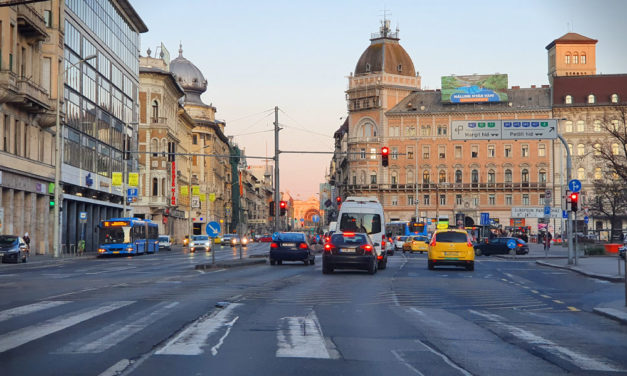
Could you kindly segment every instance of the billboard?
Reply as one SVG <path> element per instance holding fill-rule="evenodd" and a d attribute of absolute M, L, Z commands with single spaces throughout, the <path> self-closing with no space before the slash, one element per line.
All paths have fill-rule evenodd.
<path fill-rule="evenodd" d="M 508 80 L 507 74 L 497 74 L 493 75 L 480 75 L 458 76 L 443 76 L 441 79 L 442 87 L 441 91 L 442 95 L 442 102 L 455 103 L 497 102 L 502 102 L 508 100 L 507 94 Z"/>

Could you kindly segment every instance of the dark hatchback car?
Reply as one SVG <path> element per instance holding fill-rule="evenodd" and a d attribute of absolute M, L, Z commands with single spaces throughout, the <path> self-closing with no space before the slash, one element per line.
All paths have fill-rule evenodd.
<path fill-rule="evenodd" d="M 373 244 L 368 234 L 360 233 L 344 232 L 342 233 L 334 233 L 331 237 L 330 241 L 324 245 L 323 260 L 323 266 L 322 270 L 324 274 L 330 274 L 336 269 L 361 269 L 366 270 L 371 274 L 375 274 L 377 270 L 377 259 Z"/>
<path fill-rule="evenodd" d="M 474 246 L 476 255 L 509 254 L 528 254 L 529 250 L 528 244 L 521 239 L 512 237 L 498 237 L 490 240 L 486 243 L 479 243 Z M 508 242 L 515 242 L 515 245 L 513 249 L 508 246 Z"/>
<path fill-rule="evenodd" d="M 283 261 L 300 261 L 311 265 L 315 265 L 315 256 L 311 249 L 304 233 L 296 232 L 282 232 L 273 235 L 271 244 L 270 245 L 270 264 L 273 265 L 277 264 L 281 265 Z"/>
<path fill-rule="evenodd" d="M 21 262 L 25 263 L 29 255 L 28 247 L 25 241 L 21 237 L 12 235 L 0 235 L 0 257 L 3 263 L 10 262 L 16 263 Z"/>

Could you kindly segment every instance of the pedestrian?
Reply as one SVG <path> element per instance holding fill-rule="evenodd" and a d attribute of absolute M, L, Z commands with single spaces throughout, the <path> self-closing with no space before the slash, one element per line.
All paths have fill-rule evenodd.
<path fill-rule="evenodd" d="M 30 244 L 31 238 L 30 240 L 29 233 L 27 232 L 25 232 L 23 239 L 27 246 L 27 251 L 30 252 Z"/>
<path fill-rule="evenodd" d="M 547 251 L 550 249 L 550 248 L 552 237 L 551 233 L 548 230 L 544 236 L 544 250 Z"/>

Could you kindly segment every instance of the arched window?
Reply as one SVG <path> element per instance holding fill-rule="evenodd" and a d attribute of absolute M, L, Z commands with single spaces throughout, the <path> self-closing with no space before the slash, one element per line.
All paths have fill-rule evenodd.
<path fill-rule="evenodd" d="M 391 174 L 391 184 L 398 184 L 398 173 L 395 171 L 394 170 Z"/>
<path fill-rule="evenodd" d="M 583 144 L 578 144 L 577 149 L 577 155 L 582 156 L 585 154 L 585 145 Z"/>
<path fill-rule="evenodd" d="M 542 169 L 539 171 L 538 180 L 540 184 L 546 184 L 547 180 L 546 179 L 546 171 Z"/>
<path fill-rule="evenodd" d="M 619 144 L 615 143 L 614 142 L 611 146 L 612 150 L 612 154 L 615 155 L 619 155 Z"/>
<path fill-rule="evenodd" d="M 603 179 L 602 178 L 602 171 L 600 167 L 596 167 L 595 170 L 594 175 L 594 179 L 599 180 Z"/>
<path fill-rule="evenodd" d="M 152 196 L 158 196 L 158 180 L 157 178 L 153 178 L 152 181 Z"/>
<path fill-rule="evenodd" d="M 461 183 L 463 182 L 462 171 L 460 170 L 456 170 L 455 175 L 455 183 Z"/>
<path fill-rule="evenodd" d="M 572 61 L 573 59 L 573 64 L 578 64 L 578 54 L 576 53 L 574 55 L 573 53 Z"/>
<path fill-rule="evenodd" d="M 504 178 L 505 179 L 505 183 L 512 183 L 512 179 L 513 173 L 512 175 L 512 170 L 506 168 Z"/>
<path fill-rule="evenodd" d="M 612 94 L 611 97 L 611 103 L 618 103 L 619 98 L 618 94 Z"/>
<path fill-rule="evenodd" d="M 166 188 L 166 180 L 167 179 L 163 178 L 161 180 L 161 190 L 162 194 L 166 195 L 165 194 L 166 190 L 165 186 Z"/>
<path fill-rule="evenodd" d="M 591 95 L 588 95 L 588 103 L 590 104 L 594 104 L 596 102 L 595 97 L 593 94 L 589 94 Z"/>
<path fill-rule="evenodd" d="M 154 100 L 152 103 L 152 123 L 158 123 L 159 113 L 159 104 L 157 100 Z"/>
<path fill-rule="evenodd" d="M 585 53 L 581 53 L 580 58 L 580 63 L 582 64 L 586 64 L 586 55 Z"/>
<path fill-rule="evenodd" d="M 158 140 L 156 139 L 152 139 L 151 142 L 151 149 L 152 155 L 153 157 L 157 157 L 158 147 Z"/>
<path fill-rule="evenodd" d="M 570 64 L 571 59 L 571 55 L 570 54 L 566 54 L 565 57 L 565 64 Z"/>
<path fill-rule="evenodd" d="M 430 175 L 429 171 L 425 170 L 423 173 L 423 184 L 429 184 L 430 182 Z"/>
<path fill-rule="evenodd" d="M 479 181 L 479 174 L 478 170 L 474 169 L 473 169 L 471 173 L 471 182 L 474 183 L 478 183 Z"/>
<path fill-rule="evenodd" d="M 161 141 L 161 150 L 163 153 L 167 153 L 168 151 L 168 144 L 166 139 L 164 137 Z"/>
<path fill-rule="evenodd" d="M 564 100 L 565 104 L 572 104 L 572 96 L 570 95 L 566 95 Z"/>
<path fill-rule="evenodd" d="M 411 184 L 415 183 L 415 176 L 413 171 L 412 170 L 408 170 L 407 173 L 407 184 Z"/>
<path fill-rule="evenodd" d="M 439 175 L 439 180 L 438 178 L 439 183 L 445 183 L 446 181 L 446 174 L 445 170 L 440 170 Z"/>
<path fill-rule="evenodd" d="M 488 172 L 488 183 L 495 183 L 495 171 L 491 169 Z"/>
<path fill-rule="evenodd" d="M 521 173 L 521 181 L 524 183 L 529 183 L 529 171 L 527 169 L 523 169 Z"/>
<path fill-rule="evenodd" d="M 563 124 L 565 124 L 565 132 L 568 133 L 572 132 L 573 130 L 573 122 L 571 121 L 567 121 Z"/>
<path fill-rule="evenodd" d="M 577 169 L 577 178 L 580 180 L 585 180 L 585 169 L 581 167 Z"/>

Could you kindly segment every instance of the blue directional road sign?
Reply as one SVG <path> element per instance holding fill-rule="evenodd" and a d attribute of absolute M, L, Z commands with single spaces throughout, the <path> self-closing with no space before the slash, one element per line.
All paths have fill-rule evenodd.
<path fill-rule="evenodd" d="M 512 239 L 511 239 L 507 241 L 507 246 L 509 249 L 513 249 L 516 248 L 517 243 L 516 240 Z"/>
<path fill-rule="evenodd" d="M 483 225 L 488 225 L 490 224 L 490 220 L 489 213 L 480 213 L 480 224 Z"/>
<path fill-rule="evenodd" d="M 206 231 L 207 235 L 211 237 L 215 237 L 218 236 L 221 230 L 221 227 L 219 223 L 215 221 L 211 221 L 213 222 L 209 222 L 206 226 Z"/>
<path fill-rule="evenodd" d="M 589 218 L 590 217 L 586 216 L 584 218 L 584 223 L 587 224 L 588 224 L 589 220 Z"/>
<path fill-rule="evenodd" d="M 549 206 L 545 206 L 544 209 L 544 215 L 546 216 L 550 216 L 551 212 L 551 207 Z"/>
<path fill-rule="evenodd" d="M 127 191 L 127 197 L 138 197 L 138 188 L 128 188 Z"/>
<path fill-rule="evenodd" d="M 566 210 L 562 210 L 562 218 L 567 219 L 568 217 L 568 212 Z"/>
<path fill-rule="evenodd" d="M 568 184 L 569 190 L 575 193 L 580 191 L 582 186 L 582 185 L 580 181 L 576 179 L 573 179 L 568 182 Z"/>
<path fill-rule="evenodd" d="M 316 214 L 317 215 L 313 215 L 312 217 L 312 221 L 315 223 L 318 223 L 320 220 L 320 216 Z"/>

